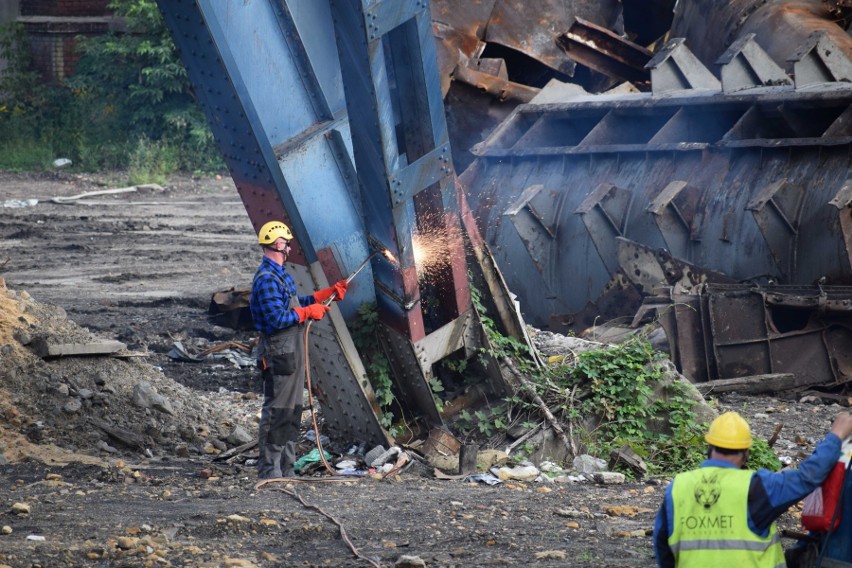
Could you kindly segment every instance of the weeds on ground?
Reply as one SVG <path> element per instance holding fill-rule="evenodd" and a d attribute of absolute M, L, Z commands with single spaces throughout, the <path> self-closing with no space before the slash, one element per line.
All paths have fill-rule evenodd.
<path fill-rule="evenodd" d="M 695 411 L 696 401 L 688 395 L 687 386 L 676 380 L 666 380 L 664 362 L 668 356 L 655 350 L 642 335 L 633 336 L 622 343 L 584 352 L 569 362 L 554 367 L 538 368 L 532 363 L 525 345 L 501 334 L 492 320 L 486 317 L 479 292 L 472 286 L 473 303 L 486 330 L 491 347 L 488 354 L 494 357 L 512 359 L 550 410 L 582 451 L 606 459 L 612 451 L 626 445 L 645 459 L 650 476 L 669 476 L 696 467 L 705 459 L 707 447 L 703 437 L 708 425 L 700 420 Z M 460 425 L 488 435 L 507 428 L 512 422 L 507 415 L 539 416 L 540 409 L 521 393 L 505 399 L 507 406 L 487 413 L 462 413 Z M 749 462 L 750 467 L 778 471 L 781 464 L 765 440 L 755 439 Z M 666 427 L 660 427 L 660 417 L 666 417 Z M 621 469 L 629 477 L 635 476 L 631 470 Z"/>

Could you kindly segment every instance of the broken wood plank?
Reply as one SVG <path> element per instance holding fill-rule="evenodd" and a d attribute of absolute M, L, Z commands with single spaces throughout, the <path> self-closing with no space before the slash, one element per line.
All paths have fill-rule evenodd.
<path fill-rule="evenodd" d="M 91 416 L 88 421 L 102 430 L 113 439 L 131 448 L 143 450 L 147 447 L 146 438 L 134 432 L 116 427 L 105 421 Z"/>
<path fill-rule="evenodd" d="M 106 195 L 112 195 L 124 193 L 135 192 L 138 190 L 148 190 L 161 192 L 165 191 L 163 187 L 157 184 L 143 184 L 141 185 L 104 190 L 92 191 L 72 196 L 58 196 L 51 199 L 52 203 L 64 204 L 88 197 Z"/>
<path fill-rule="evenodd" d="M 772 435 L 769 439 L 767 443 L 770 448 L 774 447 L 775 443 L 776 443 L 781 431 L 783 427 L 783 423 L 778 423 L 775 427 L 774 431 Z"/>
<path fill-rule="evenodd" d="M 812 396 L 820 399 L 824 403 L 836 403 L 842 406 L 847 407 L 852 406 L 852 397 L 845 395 L 809 390 L 807 390 L 801 393 L 801 397 Z"/>
<path fill-rule="evenodd" d="M 610 451 L 610 460 L 608 465 L 610 470 L 614 470 L 616 464 L 622 463 L 638 474 L 641 477 L 647 474 L 647 466 L 642 458 L 628 445 L 623 445 L 620 449 Z"/>
<path fill-rule="evenodd" d="M 801 385 L 794 374 L 788 373 L 778 373 L 776 374 L 766 374 L 716 380 L 700 383 L 695 383 L 695 387 L 704 395 L 712 393 L 737 392 L 742 393 L 769 393 L 797 388 Z"/>
<path fill-rule="evenodd" d="M 54 357 L 92 355 L 110 355 L 123 350 L 127 348 L 126 344 L 112 340 L 107 340 L 85 343 L 64 343 L 56 342 L 44 337 L 36 337 L 31 343 L 31 345 L 38 356 L 43 358 Z"/>
<path fill-rule="evenodd" d="M 469 444 L 463 444 L 460 449 L 459 456 L 459 470 L 458 472 L 460 475 L 476 473 L 477 469 L 477 459 L 479 447 L 477 445 Z"/>
<path fill-rule="evenodd" d="M 258 446 L 258 440 L 254 440 L 246 443 L 242 445 L 232 448 L 224 452 L 213 458 L 212 462 L 226 461 L 233 457 L 237 456 L 248 450 L 252 449 Z"/>

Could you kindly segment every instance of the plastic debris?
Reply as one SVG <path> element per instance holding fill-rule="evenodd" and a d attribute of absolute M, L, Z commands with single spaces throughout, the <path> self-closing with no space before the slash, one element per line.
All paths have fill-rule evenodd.
<path fill-rule="evenodd" d="M 29 199 L 16 199 L 6 200 L 2 202 L 2 207 L 7 208 L 22 208 L 34 206 L 38 204 L 38 200 L 33 198 Z"/>
<path fill-rule="evenodd" d="M 199 354 L 191 354 L 181 342 L 175 342 L 167 355 L 170 359 L 181 361 L 199 362 L 207 360 L 211 360 L 221 359 L 229 361 L 236 367 L 247 367 L 256 366 L 257 359 L 254 353 L 249 353 L 244 350 L 247 346 L 234 342 L 228 342 L 211 347 Z"/>
<path fill-rule="evenodd" d="M 490 473 L 483 473 L 481 474 L 477 474 L 466 477 L 464 481 L 469 482 L 478 482 L 485 483 L 489 485 L 496 485 L 504 482 Z"/>
<path fill-rule="evenodd" d="M 294 471 L 298 473 L 306 468 L 309 464 L 317 463 L 321 461 L 320 455 L 318 450 L 315 447 L 312 451 L 300 458 L 294 463 Z M 324 453 L 325 459 L 328 460 L 334 456 L 325 450 Z"/>
<path fill-rule="evenodd" d="M 497 470 L 497 477 L 502 480 L 533 481 L 540 476 L 540 471 L 534 465 L 519 465 L 512 467 L 502 467 Z"/>

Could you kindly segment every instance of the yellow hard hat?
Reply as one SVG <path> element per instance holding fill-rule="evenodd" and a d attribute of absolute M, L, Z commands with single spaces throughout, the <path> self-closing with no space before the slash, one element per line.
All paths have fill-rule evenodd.
<path fill-rule="evenodd" d="M 724 449 L 739 450 L 749 449 L 753 443 L 749 425 L 738 413 L 732 411 L 724 413 L 713 420 L 705 437 L 705 441 L 710 445 Z"/>
<path fill-rule="evenodd" d="M 279 238 L 283 238 L 287 240 L 293 239 L 293 235 L 289 227 L 281 221 L 269 221 L 263 225 L 258 233 L 258 243 L 264 245 L 269 245 L 273 243 Z"/>

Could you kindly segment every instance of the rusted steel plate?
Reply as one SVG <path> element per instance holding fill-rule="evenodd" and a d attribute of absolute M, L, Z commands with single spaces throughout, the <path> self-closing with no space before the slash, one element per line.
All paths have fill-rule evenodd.
<path fill-rule="evenodd" d="M 485 41 L 492 42 L 517 50 L 566 75 L 573 76 L 575 63 L 556 43 L 555 38 L 569 29 L 576 18 L 580 17 L 593 23 L 623 33 L 623 28 L 619 26 L 622 6 L 618 0 L 575 0 L 569 3 L 562 0 L 499 0 L 495 5 L 486 29 Z"/>
<path fill-rule="evenodd" d="M 822 0 L 795 0 L 768 2 L 764 0 L 731 0 L 725 3 L 714 0 L 680 0 L 677 5 L 669 37 L 683 37 L 693 53 L 710 69 L 714 69 L 714 63 L 735 40 L 753 32 L 758 43 L 780 67 L 786 68 L 787 61 L 814 31 L 824 30 L 847 57 L 852 56 L 852 40 L 845 30 L 836 24 L 836 17 L 832 15 L 827 3 Z"/>
<path fill-rule="evenodd" d="M 636 87 L 645 90 L 650 90 L 650 71 L 644 67 L 651 59 L 653 55 L 651 51 L 627 40 L 607 29 L 578 17 L 566 33 L 558 35 L 556 39 L 558 45 L 574 60 L 600 73 L 626 81 L 632 82 Z"/>
<path fill-rule="evenodd" d="M 476 70 L 464 64 L 460 64 L 455 70 L 454 79 L 470 85 L 481 91 L 485 92 L 501 101 L 509 100 L 518 103 L 525 103 L 531 101 L 539 91 L 539 89 L 506 80 L 496 76 Z"/>

